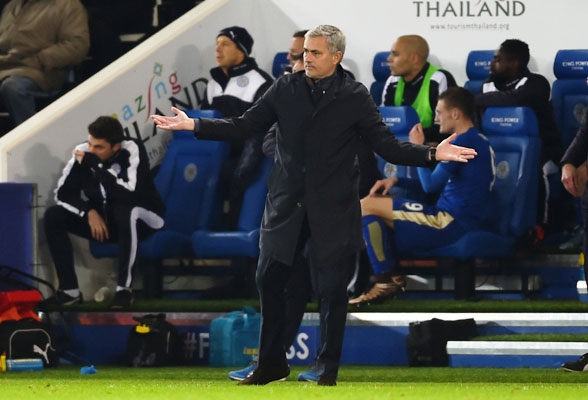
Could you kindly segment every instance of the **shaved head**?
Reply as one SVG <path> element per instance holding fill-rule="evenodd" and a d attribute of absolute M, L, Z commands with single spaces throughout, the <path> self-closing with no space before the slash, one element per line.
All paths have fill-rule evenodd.
<path fill-rule="evenodd" d="M 410 82 L 423 68 L 427 62 L 429 54 L 429 47 L 425 39 L 417 35 L 405 35 L 397 38 L 392 47 L 390 55 L 387 59 L 392 75 L 401 77 Z"/>
<path fill-rule="evenodd" d="M 406 51 L 410 53 L 414 53 L 419 56 L 421 63 L 422 61 L 423 66 L 427 61 L 429 54 L 429 48 L 428 44 L 424 38 L 418 35 L 405 35 L 397 38 L 397 41 L 400 45 L 405 46 Z"/>

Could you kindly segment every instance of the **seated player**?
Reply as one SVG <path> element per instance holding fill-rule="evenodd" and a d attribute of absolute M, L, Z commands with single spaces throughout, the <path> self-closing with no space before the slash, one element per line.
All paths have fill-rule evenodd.
<path fill-rule="evenodd" d="M 73 251 L 69 233 L 85 238 L 119 243 L 119 267 L 118 284 L 111 308 L 125 308 L 130 306 L 133 300 L 131 285 L 139 241 L 145 238 L 155 230 L 163 227 L 164 205 L 151 177 L 147 153 L 141 142 L 124 136 L 122 126 L 118 120 L 109 116 L 101 116 L 88 126 L 88 141 L 75 147 L 72 157 L 66 165 L 55 189 L 55 199 L 57 204 L 48 208 L 44 215 L 45 231 L 50 252 L 56 268 L 59 281 L 59 291 L 45 301 L 44 305 L 68 305 L 83 302 L 74 268 Z"/>
<path fill-rule="evenodd" d="M 387 193 L 394 183 L 392 178 L 377 181 L 371 190 L 369 195 L 361 200 L 363 230 L 374 277 L 375 284 L 370 290 L 348 302 L 356 305 L 381 301 L 395 296 L 404 290 L 406 283 L 405 277 L 397 273 L 395 268 L 396 254 L 440 247 L 454 242 L 467 232 L 478 227 L 495 177 L 493 152 L 488 141 L 475 127 L 473 121 L 475 113 L 473 95 L 463 88 L 450 88 L 440 95 L 436 110 L 436 120 L 440 125 L 440 133 L 450 134 L 454 144 L 475 149 L 478 155 L 467 163 L 451 162 L 442 162 L 432 171 L 427 168 L 418 168 L 419 175 L 423 188 L 427 192 L 441 192 L 439 200 L 432 206 L 411 200 L 381 195 Z"/>

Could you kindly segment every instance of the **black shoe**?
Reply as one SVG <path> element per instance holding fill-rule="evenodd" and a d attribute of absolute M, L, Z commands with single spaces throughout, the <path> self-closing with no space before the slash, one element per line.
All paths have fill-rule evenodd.
<path fill-rule="evenodd" d="M 574 372 L 584 372 L 588 371 L 588 353 L 582 355 L 578 360 L 562 364 L 561 368 L 567 371 Z"/>
<path fill-rule="evenodd" d="M 320 386 L 336 386 L 336 377 L 332 376 L 322 375 L 318 377 L 318 382 L 316 383 Z"/>
<path fill-rule="evenodd" d="M 237 383 L 240 385 L 264 385 L 273 381 L 284 380 L 290 373 L 290 369 L 286 362 L 286 364 L 279 367 L 257 367 L 250 376 Z"/>
<path fill-rule="evenodd" d="M 116 310 L 117 309 L 127 309 L 132 305 L 133 301 L 133 293 L 129 290 L 120 290 L 116 292 L 113 301 L 110 306 L 110 309 Z"/>
<path fill-rule="evenodd" d="M 52 296 L 46 299 L 39 303 L 39 307 L 44 309 L 45 308 L 54 308 L 63 306 L 67 306 L 75 304 L 82 304 L 83 302 L 82 294 L 80 293 L 77 297 L 71 296 L 60 290 L 58 291 Z"/>

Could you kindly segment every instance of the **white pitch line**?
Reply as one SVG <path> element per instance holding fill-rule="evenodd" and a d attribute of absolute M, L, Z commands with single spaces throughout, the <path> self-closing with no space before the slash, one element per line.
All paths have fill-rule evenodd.
<path fill-rule="evenodd" d="M 495 356 L 502 355 L 524 355 L 547 356 L 578 356 L 588 352 L 588 343 L 584 342 L 535 342 L 501 341 L 448 341 L 447 346 L 447 351 L 449 355 L 491 355 Z"/>

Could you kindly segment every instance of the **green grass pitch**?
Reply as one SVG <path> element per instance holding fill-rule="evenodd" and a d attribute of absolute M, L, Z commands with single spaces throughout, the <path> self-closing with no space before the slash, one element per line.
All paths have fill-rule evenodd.
<path fill-rule="evenodd" d="M 287 382 L 274 382 L 262 387 L 241 387 L 226 378 L 227 368 L 191 367 L 150 368 L 132 368 L 97 366 L 98 373 L 94 375 L 80 375 L 79 367 L 61 366 L 55 369 L 33 372 L 9 372 L 0 374 L 0 392 L 3 399 L 83 399 L 140 399 L 259 399 L 348 399 L 358 400 L 379 399 L 485 399 L 582 399 L 588 391 L 588 373 L 570 373 L 555 369 L 494 369 L 374 367 L 342 366 L 337 387 L 319 387 L 315 384 L 296 382 L 295 378 L 302 368 L 294 368 Z"/>

